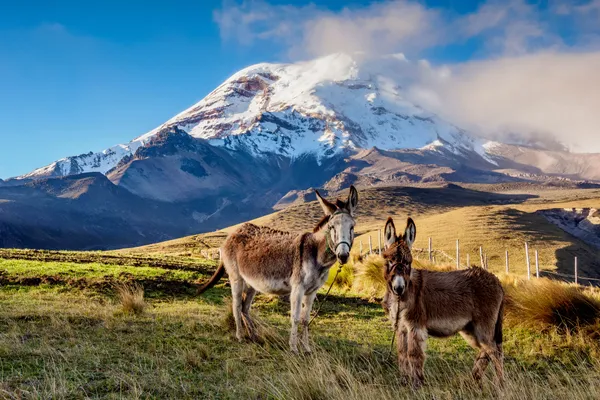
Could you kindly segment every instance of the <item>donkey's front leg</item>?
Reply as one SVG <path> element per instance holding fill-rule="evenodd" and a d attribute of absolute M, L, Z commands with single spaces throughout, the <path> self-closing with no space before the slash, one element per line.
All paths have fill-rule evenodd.
<path fill-rule="evenodd" d="M 408 358 L 408 337 L 406 329 L 404 326 L 399 326 L 397 332 L 397 340 L 398 362 L 399 368 L 401 373 L 406 377 L 410 377 L 411 375 L 410 366 Z"/>
<path fill-rule="evenodd" d="M 303 303 L 302 316 L 301 318 L 303 330 L 302 333 L 301 342 L 306 352 L 311 352 L 311 349 L 309 341 L 309 326 L 313 304 L 316 297 L 317 292 L 316 291 L 303 297 Z"/>
<path fill-rule="evenodd" d="M 291 330 L 289 342 L 291 351 L 297 354 L 298 350 L 298 326 L 300 322 L 300 318 L 302 305 L 302 299 L 304 295 L 304 288 L 300 285 L 292 286 L 292 290 L 290 295 L 291 311 Z"/>
<path fill-rule="evenodd" d="M 423 327 L 413 327 L 408 332 L 408 338 L 407 342 L 408 348 L 408 362 L 410 366 L 410 371 L 413 387 L 416 389 L 422 385 L 424 381 L 424 372 L 425 350 L 427 335 L 427 330 Z"/>

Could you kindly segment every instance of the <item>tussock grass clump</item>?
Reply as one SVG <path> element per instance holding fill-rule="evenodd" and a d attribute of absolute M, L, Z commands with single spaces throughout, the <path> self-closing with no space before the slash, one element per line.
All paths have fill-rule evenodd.
<path fill-rule="evenodd" d="M 364 258 L 362 261 L 355 264 L 356 277 L 353 289 L 360 293 L 367 293 L 372 297 L 382 297 L 385 291 L 386 284 L 383 272 L 384 272 L 384 263 L 383 258 L 375 255 L 371 255 Z"/>
<path fill-rule="evenodd" d="M 132 284 L 120 283 L 115 286 L 116 293 L 124 313 L 129 314 L 142 315 L 147 305 L 144 299 L 144 289 L 137 283 Z"/>
<path fill-rule="evenodd" d="M 563 283 L 544 278 L 529 281 L 503 276 L 502 281 L 506 294 L 507 322 L 515 326 L 530 327 L 545 330 L 556 328 L 560 330 L 576 330 L 582 327 L 598 324 L 600 320 L 600 302 L 576 286 Z"/>

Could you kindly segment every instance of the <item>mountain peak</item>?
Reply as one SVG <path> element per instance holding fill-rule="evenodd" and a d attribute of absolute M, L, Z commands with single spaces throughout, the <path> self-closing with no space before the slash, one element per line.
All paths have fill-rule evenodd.
<path fill-rule="evenodd" d="M 195 138 L 208 140 L 210 144 L 231 151 L 242 151 L 256 157 L 283 156 L 293 159 L 310 153 L 320 160 L 350 151 L 374 147 L 384 149 L 421 148 L 440 138 L 456 149 L 472 150 L 474 141 L 461 130 L 407 100 L 402 92 L 408 84 L 406 70 L 411 65 L 401 53 L 372 59 L 359 53 L 353 54 L 337 53 L 313 60 L 289 64 L 276 64 L 262 63 L 248 67 L 234 74 L 198 103 L 177 115 L 155 129 L 125 144 L 114 146 L 101 152 L 65 158 L 22 177 L 60 176 L 94 171 L 106 174 L 125 158 L 133 156 L 137 150 L 147 144 L 156 136 L 173 129 L 184 132 Z"/>

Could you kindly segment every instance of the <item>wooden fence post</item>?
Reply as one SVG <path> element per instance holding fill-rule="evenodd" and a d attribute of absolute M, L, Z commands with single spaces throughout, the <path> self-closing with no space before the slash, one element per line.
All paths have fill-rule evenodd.
<path fill-rule="evenodd" d="M 531 278 L 531 268 L 529 254 L 529 249 L 528 244 L 529 243 L 525 242 L 526 261 L 527 271 L 527 279 L 530 280 Z"/>
<path fill-rule="evenodd" d="M 363 243 L 361 239 L 359 247 L 359 253 L 362 257 L 363 249 Z"/>
<path fill-rule="evenodd" d="M 432 262 L 432 239 L 433 238 L 429 237 L 428 242 L 428 247 L 429 261 Z"/>
<path fill-rule="evenodd" d="M 578 282 L 578 259 L 576 255 L 574 258 L 574 271 L 575 283 L 577 286 Z"/>
<path fill-rule="evenodd" d="M 479 249 L 480 258 L 480 262 L 481 268 L 484 268 L 484 264 L 483 253 L 482 246 L 480 246 Z"/>
<path fill-rule="evenodd" d="M 460 254 L 459 239 L 457 239 L 456 242 L 456 268 L 459 269 L 460 269 Z"/>
<path fill-rule="evenodd" d="M 381 230 L 382 229 L 378 230 L 378 251 L 380 255 L 381 253 L 381 238 L 382 234 Z"/>
<path fill-rule="evenodd" d="M 508 250 L 505 250 L 505 255 L 506 264 L 505 266 L 507 275 L 509 272 L 509 254 Z"/>
<path fill-rule="evenodd" d="M 373 252 L 372 249 L 372 241 L 370 233 L 369 235 L 369 254 L 373 255 L 372 254 Z"/>
<path fill-rule="evenodd" d="M 485 265 L 484 263 L 485 267 L 485 270 L 488 270 L 488 260 L 487 253 L 485 253 L 484 257 Z"/>
<path fill-rule="evenodd" d="M 221 247 L 220 249 L 219 247 L 218 251 L 219 261 L 222 259 Z"/>
<path fill-rule="evenodd" d="M 471 267 L 470 262 L 470 253 L 467 253 L 466 259 L 467 261 L 466 260 L 467 264 L 467 268 L 470 268 Z"/>
<path fill-rule="evenodd" d="M 536 278 L 539 278 L 539 260 L 538 251 L 536 248 L 535 253 L 535 260 L 536 274 Z"/>

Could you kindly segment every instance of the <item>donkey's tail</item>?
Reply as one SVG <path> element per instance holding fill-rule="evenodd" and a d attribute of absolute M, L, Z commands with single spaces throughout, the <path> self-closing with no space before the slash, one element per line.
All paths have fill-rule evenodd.
<path fill-rule="evenodd" d="M 223 276 L 225 272 L 225 268 L 223 262 L 221 261 L 218 268 L 208 282 L 198 289 L 197 294 L 201 294 L 215 285 Z"/>
<path fill-rule="evenodd" d="M 504 306 L 504 299 L 503 299 L 499 310 L 495 326 L 494 336 L 494 340 L 497 345 L 501 347 L 503 340 L 502 326 L 503 328 Z"/>

